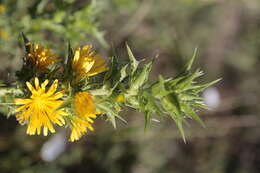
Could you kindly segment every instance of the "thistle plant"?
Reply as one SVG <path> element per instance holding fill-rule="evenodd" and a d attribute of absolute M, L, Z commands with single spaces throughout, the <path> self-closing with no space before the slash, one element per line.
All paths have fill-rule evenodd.
<path fill-rule="evenodd" d="M 0 105 L 1 111 L 6 113 L 10 116 L 15 115 L 20 124 L 27 126 L 26 133 L 30 135 L 42 135 L 47 136 L 49 132 L 55 133 L 56 126 L 60 126 L 70 129 L 71 133 L 69 139 L 71 142 L 78 140 L 89 131 L 94 131 L 93 124 L 96 118 L 103 116 L 116 128 L 116 121 L 126 121 L 119 115 L 124 108 L 129 107 L 144 113 L 145 121 L 144 128 L 148 127 L 150 122 L 154 117 L 168 116 L 174 120 L 184 140 L 183 122 L 188 118 L 193 119 L 203 125 L 203 122 L 197 114 L 199 108 L 207 108 L 199 94 L 205 89 L 219 80 L 203 84 L 196 82 L 197 78 L 203 75 L 203 72 L 199 70 L 192 72 L 191 67 L 196 55 L 196 51 L 180 74 L 174 78 L 164 78 L 160 75 L 158 81 L 150 82 L 149 77 L 155 59 L 147 63 L 141 61 L 137 61 L 130 48 L 126 46 L 129 58 L 128 63 L 122 64 L 116 56 L 109 58 L 104 58 L 99 54 L 94 52 L 91 45 L 87 45 L 74 48 L 73 49 L 69 43 L 68 48 L 67 57 L 61 57 L 57 55 L 51 50 L 40 45 L 31 42 L 23 35 L 25 51 L 22 68 L 16 72 L 17 81 L 11 85 L 6 86 L 5 84 L 0 84 Z"/>

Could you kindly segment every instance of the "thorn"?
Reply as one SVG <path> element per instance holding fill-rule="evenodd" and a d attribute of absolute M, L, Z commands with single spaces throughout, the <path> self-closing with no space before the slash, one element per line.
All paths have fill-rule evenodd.
<path fill-rule="evenodd" d="M 28 39 L 22 31 L 21 34 L 23 38 L 25 44 L 26 44 L 30 41 Z"/>

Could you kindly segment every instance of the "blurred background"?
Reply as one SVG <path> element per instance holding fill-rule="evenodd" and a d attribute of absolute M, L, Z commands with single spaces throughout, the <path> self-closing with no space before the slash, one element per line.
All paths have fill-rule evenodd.
<path fill-rule="evenodd" d="M 197 46 L 199 51 L 194 68 L 201 68 L 206 74 L 200 82 L 207 82 L 222 77 L 221 82 L 207 89 L 203 94 L 205 101 L 209 106 L 211 110 L 201 110 L 199 114 L 205 122 L 207 128 L 202 128 L 199 124 L 191 122 L 185 129 L 187 138 L 186 145 L 183 141 L 173 121 L 169 119 L 160 119 L 160 122 L 153 122 L 147 131 L 144 131 L 144 115 L 131 110 L 122 111 L 122 116 L 128 120 L 128 124 L 118 123 L 117 131 L 101 117 L 96 120 L 94 132 L 89 133 L 77 142 L 71 143 L 66 141 L 68 134 L 65 130 L 47 137 L 25 135 L 25 127 L 20 126 L 13 116 L 6 118 L 4 109 L 0 121 L 0 172 L 7 173 L 72 173 L 86 172 L 109 173 L 238 173 L 260 173 L 260 89 L 260 0 L 254 0 L 108 0 L 0 0 L 0 79 L 6 83 L 15 82 L 15 70 L 21 67 L 23 54 L 22 41 L 20 33 L 24 32 L 31 40 L 49 47 L 62 55 L 66 54 L 68 40 L 75 46 L 86 44 L 93 44 L 96 50 L 103 53 L 104 58 L 116 53 L 123 60 L 127 58 L 125 46 L 126 41 L 130 46 L 137 58 L 151 59 L 158 55 L 152 74 L 151 79 L 156 79 L 159 74 L 169 77 L 177 74 Z"/>

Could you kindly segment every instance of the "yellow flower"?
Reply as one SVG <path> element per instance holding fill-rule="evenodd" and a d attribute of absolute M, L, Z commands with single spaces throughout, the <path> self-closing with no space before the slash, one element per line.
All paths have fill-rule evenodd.
<path fill-rule="evenodd" d="M 87 129 L 91 130 L 92 131 L 94 130 L 91 124 L 88 122 L 76 116 L 73 116 L 70 121 L 71 121 L 72 130 L 71 133 L 70 137 L 70 141 L 73 142 L 77 140 L 81 137 L 86 133 L 87 133 Z"/>
<path fill-rule="evenodd" d="M 58 60 L 58 56 L 55 54 L 49 49 L 45 48 L 42 46 L 38 44 L 34 44 L 29 42 L 28 44 L 27 42 L 27 46 L 29 46 L 29 52 L 26 57 L 31 64 L 37 67 L 39 71 L 45 71 L 49 65 L 51 65 L 57 62 Z"/>
<path fill-rule="evenodd" d="M 71 127 L 72 131 L 70 137 L 70 141 L 72 141 L 72 142 L 77 140 L 86 133 L 88 129 L 92 131 L 94 130 L 92 126 L 92 123 L 95 122 L 91 119 L 95 119 L 97 114 L 101 114 L 95 111 L 95 105 L 93 101 L 92 95 L 86 92 L 78 92 L 75 96 L 74 101 L 75 111 L 77 115 L 73 116 L 70 120 L 71 122 Z"/>
<path fill-rule="evenodd" d="M 48 83 L 48 80 L 45 80 L 40 86 L 38 78 L 35 78 L 34 82 L 36 87 L 34 87 L 28 82 L 25 83 L 32 94 L 30 98 L 22 99 L 15 99 L 15 103 L 22 105 L 16 109 L 16 112 L 20 112 L 16 116 L 18 121 L 22 124 L 28 123 L 27 131 L 26 133 L 30 135 L 36 135 L 36 131 L 38 135 L 40 135 L 42 126 L 43 130 L 44 137 L 48 135 L 48 130 L 53 133 L 56 132 L 52 124 L 57 124 L 60 126 L 64 125 L 65 123 L 63 116 L 68 114 L 62 109 L 57 110 L 58 108 L 64 102 L 60 98 L 64 96 L 64 91 L 56 92 L 58 84 L 58 80 L 55 80 L 48 90 L 46 92 L 46 87 Z"/>
<path fill-rule="evenodd" d="M 125 96 L 121 94 L 116 97 L 116 101 L 120 103 L 124 103 L 125 101 Z"/>
<path fill-rule="evenodd" d="M 98 74 L 107 70 L 108 68 L 106 64 L 104 59 L 100 58 L 100 55 L 95 53 L 91 51 L 92 46 L 91 45 L 87 45 L 82 48 L 77 48 L 74 55 L 72 63 L 72 67 L 74 71 L 75 71 L 79 78 L 87 77 L 92 76 Z"/>

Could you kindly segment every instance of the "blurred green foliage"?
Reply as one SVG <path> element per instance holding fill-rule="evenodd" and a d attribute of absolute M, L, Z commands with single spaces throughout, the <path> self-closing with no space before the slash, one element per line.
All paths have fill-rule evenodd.
<path fill-rule="evenodd" d="M 25 33 L 31 40 L 40 41 L 47 45 L 48 43 L 45 41 L 50 39 L 53 41 L 50 45 L 55 48 L 64 51 L 64 49 L 61 45 L 65 42 L 70 41 L 73 45 L 79 44 L 79 40 L 86 40 L 90 41 L 95 40 L 99 42 L 102 46 L 107 47 L 107 44 L 103 37 L 103 32 L 99 28 L 99 24 L 97 20 L 102 9 L 102 4 L 98 1 L 82 1 L 78 3 L 74 0 L 59 0 L 55 1 L 47 0 L 37 0 L 33 1 L 29 0 L 8 0 L 0 2 L 5 8 L 0 16 L 0 30 L 6 34 L 0 40 L 0 44 L 5 46 L 0 48 L 1 50 L 13 56 L 16 55 L 17 45 L 18 40 L 21 40 L 21 32 Z"/>
<path fill-rule="evenodd" d="M 24 173 L 37 172 L 109 172 L 113 173 L 122 172 L 135 172 L 146 173 L 150 172 L 169 173 L 175 172 L 184 173 L 257 173 L 260 169 L 259 150 L 260 140 L 259 136 L 260 124 L 259 116 L 260 110 L 259 74 L 260 56 L 259 28 L 260 4 L 259 0 L 232 0 L 228 1 L 208 0 L 161 0 L 160 2 L 153 0 L 99 0 L 95 1 L 81 0 L 52 1 L 36 0 L 31 1 L 27 0 L 2 0 L 0 3 L 5 5 L 5 12 L 0 14 L 0 28 L 7 33 L 8 40 L 1 31 L 0 48 L 0 78 L 8 83 L 13 80 L 11 75 L 18 64 L 21 51 L 18 44 L 21 30 L 36 42 L 50 43 L 61 50 L 60 46 L 69 40 L 74 46 L 83 41 L 96 43 L 100 47 L 106 47 L 103 40 L 113 48 L 104 50 L 109 55 L 115 48 L 118 54 L 127 57 L 125 50 L 126 41 L 136 53 L 136 57 L 153 57 L 159 53 L 159 57 L 155 65 L 156 69 L 152 71 L 154 78 L 160 74 L 171 76 L 179 72 L 195 47 L 199 47 L 197 65 L 201 67 L 211 79 L 222 76 L 223 80 L 217 87 L 221 95 L 221 102 L 218 108 L 209 112 L 201 112 L 207 128 L 203 129 L 191 124 L 187 132 L 187 141 L 185 145 L 172 122 L 163 120 L 160 124 L 153 120 L 148 131 L 143 132 L 143 117 L 130 109 L 127 113 L 128 129 L 124 124 L 118 123 L 118 131 L 114 131 L 108 124 L 97 121 L 95 133 L 91 133 L 78 143 L 68 144 L 65 152 L 54 161 L 50 163 L 46 163 L 40 159 L 40 149 L 47 139 L 43 138 L 26 136 L 23 129 L 17 126 L 16 120 L 12 117 L 6 120 L 5 116 L 0 116 L 0 168 L 1 172 L 20 172 Z"/>

